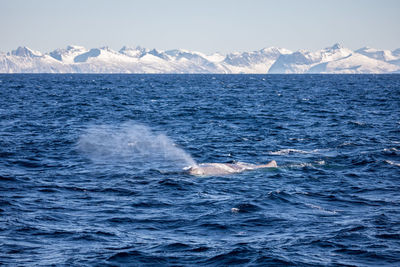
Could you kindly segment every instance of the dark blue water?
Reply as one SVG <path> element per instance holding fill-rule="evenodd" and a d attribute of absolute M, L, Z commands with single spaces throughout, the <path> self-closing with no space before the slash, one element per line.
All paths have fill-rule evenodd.
<path fill-rule="evenodd" d="M 331 266 L 400 266 L 400 75 L 104 75 L 0 75 L 0 262 L 6 265 L 58 265 L 115 266 L 168 265 Z M 193 160 L 197 162 L 233 162 L 264 163 L 274 159 L 280 167 L 276 169 L 262 169 L 224 176 L 206 177 L 193 177 L 181 170 Z"/>

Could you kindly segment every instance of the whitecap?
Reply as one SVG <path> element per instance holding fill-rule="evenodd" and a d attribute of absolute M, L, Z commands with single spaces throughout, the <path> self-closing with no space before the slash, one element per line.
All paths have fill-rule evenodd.
<path fill-rule="evenodd" d="M 306 206 L 312 208 L 312 209 L 316 209 L 322 212 L 332 214 L 337 214 L 337 211 L 333 210 L 332 212 L 332 210 L 328 210 L 320 206 L 308 203 L 305 203 Z"/>
<path fill-rule="evenodd" d="M 364 126 L 367 125 L 363 122 L 357 121 L 350 121 L 351 124 L 354 124 L 360 126 Z"/>
<path fill-rule="evenodd" d="M 274 155 L 286 155 L 294 153 L 305 154 L 309 154 L 310 152 L 302 150 L 294 149 L 290 149 L 291 148 L 287 149 L 283 149 L 276 151 L 270 152 L 267 154 Z"/>
<path fill-rule="evenodd" d="M 393 152 L 400 151 L 398 149 L 393 147 L 394 148 L 385 148 L 384 151 L 387 152 L 392 152 L 395 151 Z"/>
<path fill-rule="evenodd" d="M 340 144 L 339 143 L 338 147 L 350 146 L 355 145 L 355 143 L 349 142 L 345 142 Z"/>
<path fill-rule="evenodd" d="M 241 210 L 237 208 L 236 208 L 232 208 L 231 211 L 233 213 L 237 213 Z"/>
<path fill-rule="evenodd" d="M 400 162 L 391 161 L 389 160 L 385 160 L 385 162 L 391 165 L 397 166 L 400 167 Z"/>
<path fill-rule="evenodd" d="M 293 164 L 287 165 L 288 168 L 300 168 L 309 167 L 313 167 L 313 164 L 311 163 L 297 163 Z"/>

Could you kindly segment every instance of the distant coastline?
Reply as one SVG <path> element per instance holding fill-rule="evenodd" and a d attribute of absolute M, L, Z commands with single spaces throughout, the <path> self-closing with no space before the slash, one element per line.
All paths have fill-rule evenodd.
<path fill-rule="evenodd" d="M 0 52 L 0 73 L 90 73 L 109 74 L 114 73 L 125 74 L 383 74 L 400 73 L 400 48 L 392 51 L 388 50 L 382 50 L 366 47 L 353 51 L 337 43 L 332 46 L 314 52 L 299 50 L 294 52 L 284 48 L 271 47 L 251 52 L 237 52 L 225 54 L 217 53 L 209 55 L 199 52 L 178 49 L 164 51 L 139 47 L 134 48 L 124 47 L 118 51 L 113 50 L 107 47 L 87 49 L 81 46 L 68 46 L 63 49 L 57 49 L 48 53 L 42 53 L 26 47 L 20 47 L 8 53 Z"/>

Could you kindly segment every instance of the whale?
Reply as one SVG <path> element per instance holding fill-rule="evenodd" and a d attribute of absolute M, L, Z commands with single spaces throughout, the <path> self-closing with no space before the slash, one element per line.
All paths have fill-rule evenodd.
<path fill-rule="evenodd" d="M 190 175 L 199 176 L 209 176 L 226 175 L 230 174 L 239 173 L 245 171 L 263 168 L 277 168 L 278 166 L 275 160 L 268 162 L 270 163 L 259 165 L 241 162 L 231 163 L 203 163 L 188 167 L 183 170 L 187 171 Z"/>

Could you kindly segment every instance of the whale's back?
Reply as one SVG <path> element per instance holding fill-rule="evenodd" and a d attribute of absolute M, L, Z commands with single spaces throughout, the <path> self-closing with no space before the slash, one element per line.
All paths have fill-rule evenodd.
<path fill-rule="evenodd" d="M 187 170 L 191 175 L 204 176 L 223 175 L 242 172 L 243 171 L 256 169 L 260 168 L 277 167 L 276 163 L 274 160 L 264 165 L 257 165 L 246 163 L 241 162 L 237 162 L 233 164 L 227 163 L 204 163 L 193 166 L 187 169 Z"/>
<path fill-rule="evenodd" d="M 193 167 L 189 170 L 190 174 L 195 175 L 220 175 L 236 173 L 241 172 L 248 169 L 253 169 L 253 167 L 249 164 L 238 164 L 218 163 L 203 163 Z"/>

